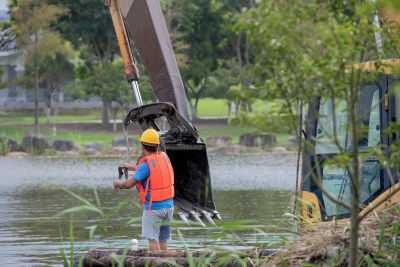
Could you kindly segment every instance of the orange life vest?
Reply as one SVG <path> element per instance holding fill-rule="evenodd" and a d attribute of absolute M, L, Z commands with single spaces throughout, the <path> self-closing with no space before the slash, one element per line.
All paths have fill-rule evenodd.
<path fill-rule="evenodd" d="M 172 166 L 170 161 L 166 153 L 162 152 L 157 153 L 143 158 L 139 161 L 138 166 L 146 161 L 149 167 L 150 171 L 150 175 L 148 179 L 145 188 L 142 182 L 137 183 L 140 190 L 139 194 L 141 197 L 141 206 L 143 202 L 147 202 L 146 197 L 148 192 L 150 192 L 150 196 L 149 211 L 151 210 L 151 205 L 153 201 L 161 201 L 169 199 L 174 197 L 174 174 Z M 149 182 L 150 184 L 150 190 L 149 187 Z"/>

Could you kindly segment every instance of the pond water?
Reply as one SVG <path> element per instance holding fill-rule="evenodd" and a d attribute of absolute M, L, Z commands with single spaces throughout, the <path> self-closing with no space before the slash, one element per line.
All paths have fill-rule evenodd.
<path fill-rule="evenodd" d="M 71 220 L 73 224 L 74 245 L 76 252 L 84 252 L 91 248 L 103 248 L 112 249 L 123 248 L 129 245 L 129 240 L 135 238 L 139 240 L 139 248 L 147 248 L 147 241 L 140 236 L 142 210 L 138 207 L 139 199 L 136 190 L 113 190 L 112 183 L 117 175 L 117 166 L 124 162 L 124 158 L 90 158 L 86 161 L 82 158 L 0 158 L 0 266 L 62 266 L 61 248 L 69 255 Z M 211 227 L 203 228 L 196 225 L 173 227 L 172 236 L 173 240 L 169 243 L 169 248 L 181 248 L 185 245 L 192 249 L 205 249 L 211 246 L 242 248 L 251 248 L 257 246 L 263 246 L 278 236 L 291 237 L 284 231 L 290 227 L 283 219 L 284 213 L 289 212 L 290 199 L 295 188 L 297 154 L 243 154 L 241 155 L 210 155 L 209 158 L 215 204 L 223 219 L 221 228 Z M 59 185 L 73 192 L 97 206 L 95 191 L 100 201 L 101 208 L 106 214 L 127 198 L 132 201 L 108 219 L 102 221 L 100 214 L 88 213 L 76 213 L 72 216 L 66 215 L 54 220 L 35 226 L 39 222 L 65 209 L 83 204 L 62 190 L 46 184 L 46 182 Z M 228 230 L 232 222 L 240 220 L 251 220 L 252 229 Z M 89 227 L 98 224 L 107 226 L 107 232 L 96 231 L 93 240 L 89 241 Z M 116 236 L 119 230 L 132 218 L 138 218 L 137 222 L 130 223 L 120 235 Z M 218 235 L 218 239 L 212 239 Z"/>

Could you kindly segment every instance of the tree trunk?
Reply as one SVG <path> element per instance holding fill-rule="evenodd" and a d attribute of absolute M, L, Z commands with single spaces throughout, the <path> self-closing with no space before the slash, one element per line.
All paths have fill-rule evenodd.
<path fill-rule="evenodd" d="M 55 106 L 54 112 L 54 116 L 58 116 L 59 111 L 60 99 L 60 89 L 59 85 L 57 85 L 56 90 L 57 96 Z"/>
<path fill-rule="evenodd" d="M 46 124 L 50 124 L 51 106 L 51 100 L 53 89 L 52 85 L 47 83 L 45 83 L 44 90 L 45 90 L 44 94 L 45 98 L 45 102 L 46 120 Z"/>
<path fill-rule="evenodd" d="M 203 91 L 205 90 L 208 78 L 208 75 L 206 75 L 203 83 L 200 88 L 198 92 L 196 93 L 192 87 L 192 91 L 195 95 L 195 104 L 194 106 L 197 112 L 197 109 L 198 103 L 200 96 L 201 96 Z"/>
<path fill-rule="evenodd" d="M 116 119 L 118 111 L 118 107 L 114 107 L 113 110 L 113 131 L 116 132 L 117 130 L 117 124 Z"/>
<path fill-rule="evenodd" d="M 352 189 L 352 193 L 351 216 L 350 248 L 349 249 L 349 261 L 348 266 L 357 266 L 358 258 L 358 235 L 360 219 L 359 215 L 360 189 L 359 189 L 361 177 L 362 169 L 362 163 L 361 159 L 359 155 L 359 149 L 358 145 L 360 136 L 359 126 L 359 122 L 356 115 L 358 111 L 357 102 L 358 104 L 358 86 L 355 86 L 353 82 L 348 93 L 346 96 L 348 111 L 348 115 L 349 129 L 351 141 L 353 148 L 351 152 L 352 160 L 352 171 L 350 168 L 349 173 Z M 354 79 L 354 75 L 352 78 Z"/>
<path fill-rule="evenodd" d="M 102 120 L 103 125 L 108 125 L 110 122 L 110 103 L 107 101 L 103 100 L 102 118 Z"/>
<path fill-rule="evenodd" d="M 351 224 L 350 239 L 349 260 L 348 266 L 350 267 L 354 266 L 358 266 L 358 237 L 359 219 L 358 215 L 359 211 L 359 204 L 358 206 L 359 200 L 359 196 L 357 200 L 356 201 L 355 196 L 353 196 L 353 199 L 351 215 Z"/>
<path fill-rule="evenodd" d="M 46 109 L 46 124 L 50 124 L 51 107 L 47 106 Z"/>
<path fill-rule="evenodd" d="M 228 112 L 227 121 L 229 122 L 230 117 L 232 110 L 231 102 L 228 101 L 227 106 L 228 104 Z"/>
<path fill-rule="evenodd" d="M 192 103 L 190 94 L 189 93 L 186 85 L 185 84 L 184 88 L 187 100 L 188 101 L 190 110 L 191 110 L 192 120 L 198 118 L 197 114 L 197 110 L 195 108 Z"/>
<path fill-rule="evenodd" d="M 235 109 L 236 107 L 235 112 L 235 117 L 237 118 L 238 117 L 239 109 L 241 101 L 239 100 L 237 101 L 235 101 Z"/>
<path fill-rule="evenodd" d="M 248 104 L 248 110 L 249 112 L 253 112 L 253 110 L 252 103 L 250 102 L 246 103 Z"/>
<path fill-rule="evenodd" d="M 34 38 L 35 45 L 34 43 L 34 62 L 35 82 L 35 121 L 34 119 L 35 126 L 34 124 L 35 129 L 35 133 L 39 134 L 40 133 L 39 122 L 39 102 L 38 95 L 39 91 L 38 76 L 38 60 L 37 49 L 38 35 L 36 32 Z"/>

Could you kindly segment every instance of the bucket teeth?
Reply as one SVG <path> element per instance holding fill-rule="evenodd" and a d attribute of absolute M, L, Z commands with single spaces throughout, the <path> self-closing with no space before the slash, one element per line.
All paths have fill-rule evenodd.
<path fill-rule="evenodd" d="M 218 220 L 219 221 L 223 220 L 222 219 L 218 211 L 214 210 L 213 212 L 212 210 L 213 216 L 213 218 Z"/>
<path fill-rule="evenodd" d="M 219 214 L 215 209 L 211 209 L 206 207 L 202 207 L 198 205 L 195 205 L 192 203 L 178 198 L 173 200 L 176 205 L 176 214 L 179 220 L 181 220 L 188 224 L 191 220 L 197 222 L 204 227 L 206 227 L 205 223 L 213 225 L 216 225 L 214 221 L 217 220 L 221 220 L 221 216 Z"/>
<path fill-rule="evenodd" d="M 178 215 L 178 219 L 184 222 L 188 225 L 190 224 L 188 220 L 187 221 L 187 216 L 183 213 L 182 212 L 178 212 L 177 215 Z"/>
<path fill-rule="evenodd" d="M 212 225 L 216 225 L 215 224 L 211 217 L 211 214 L 206 211 L 202 210 L 201 211 L 202 217 L 207 220 L 208 223 Z"/>
<path fill-rule="evenodd" d="M 204 223 L 202 221 L 199 216 L 199 214 L 192 210 L 192 211 L 189 212 L 191 216 L 192 216 L 194 220 L 204 227 L 206 227 Z"/>

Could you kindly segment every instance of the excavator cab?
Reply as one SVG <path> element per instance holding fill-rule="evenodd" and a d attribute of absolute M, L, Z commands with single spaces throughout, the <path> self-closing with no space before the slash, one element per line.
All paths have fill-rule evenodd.
<path fill-rule="evenodd" d="M 325 162 L 339 154 L 339 150 L 330 137 L 337 136 L 337 142 L 347 151 L 353 150 L 347 125 L 347 112 L 342 101 L 327 99 L 320 97 L 315 100 L 315 104 L 309 106 L 308 117 L 308 129 L 306 139 L 308 146 L 303 155 L 302 179 L 301 183 L 302 215 L 308 222 L 327 222 L 335 220 L 347 219 L 351 215 L 349 210 L 339 205 L 320 190 L 320 185 L 336 199 L 351 205 L 352 195 L 352 185 L 349 174 L 346 169 L 330 167 Z M 400 96 L 399 92 L 400 78 L 397 74 L 392 74 L 393 70 L 400 70 L 400 60 L 383 60 L 381 66 L 389 66 L 384 71 L 385 73 L 379 76 L 372 82 L 362 84 L 359 89 L 361 93 L 357 104 L 360 121 L 364 130 L 358 143 L 358 150 L 363 160 L 359 192 L 360 196 L 360 206 L 359 211 L 361 215 L 387 197 L 384 203 L 379 205 L 375 210 L 381 210 L 390 203 L 400 200 L 400 190 L 392 195 L 399 186 L 400 173 L 398 169 L 384 169 L 377 156 L 367 154 L 372 149 L 377 148 L 390 157 L 396 155 L 388 148 L 393 144 L 398 143 L 399 137 L 398 133 L 387 134 L 391 124 L 398 124 L 399 120 Z M 366 73 L 375 64 L 364 63 Z"/>
<path fill-rule="evenodd" d="M 203 141 L 195 127 L 190 124 L 175 108 L 173 104 L 164 102 L 165 103 L 153 103 L 134 108 L 129 111 L 124 121 L 125 129 L 131 123 L 138 123 L 144 131 L 149 128 L 154 129 L 159 133 L 161 150 L 165 151 L 170 159 L 174 170 L 175 180 L 175 194 L 174 201 L 177 217 L 181 220 L 188 223 L 188 219 L 195 221 L 204 226 L 202 219 L 210 224 L 215 225 L 213 219 L 221 220 L 220 214 L 216 211 L 212 193 L 210 173 L 205 143 Z M 162 130 L 158 122 L 162 122 L 162 119 L 166 120 L 168 125 L 166 130 Z"/>

